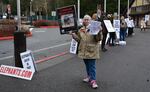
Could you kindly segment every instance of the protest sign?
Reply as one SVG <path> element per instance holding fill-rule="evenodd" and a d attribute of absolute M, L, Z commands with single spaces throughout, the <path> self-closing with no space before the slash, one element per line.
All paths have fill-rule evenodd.
<path fill-rule="evenodd" d="M 70 53 L 75 54 L 77 53 L 78 42 L 73 39 L 72 39 L 70 47 Z"/>
<path fill-rule="evenodd" d="M 27 51 L 25 52 L 24 52 L 20 54 L 23 66 L 24 69 L 28 69 L 33 71 L 34 73 L 36 70 L 35 61 L 33 56 L 31 52 L 32 51 Z"/>
<path fill-rule="evenodd" d="M 109 33 L 110 32 L 115 32 L 115 30 L 112 25 L 110 20 L 103 20 L 106 27 Z"/>
<path fill-rule="evenodd" d="M 66 34 L 70 32 L 68 31 L 77 31 L 77 17 L 75 5 L 71 5 L 71 6 L 62 7 L 57 9 L 57 14 L 58 18 L 59 22 L 58 20 L 60 28 L 60 33 L 62 34 Z"/>
<path fill-rule="evenodd" d="M 150 15 L 145 15 L 145 20 L 146 22 L 150 20 Z"/>
<path fill-rule="evenodd" d="M 1 65 L 0 68 L 0 74 L 3 75 L 14 77 L 28 80 L 31 80 L 33 76 L 34 72 L 30 70 L 22 68 L 14 67 L 13 66 Z"/>
<path fill-rule="evenodd" d="M 90 29 L 89 33 L 93 35 L 97 35 L 98 33 L 101 29 L 101 22 L 95 21 L 92 20 L 90 23 L 89 29 Z"/>

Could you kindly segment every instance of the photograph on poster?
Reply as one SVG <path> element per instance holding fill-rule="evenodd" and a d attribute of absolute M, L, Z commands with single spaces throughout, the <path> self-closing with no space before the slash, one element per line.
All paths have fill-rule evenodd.
<path fill-rule="evenodd" d="M 73 14 L 65 14 L 67 15 L 62 15 L 61 18 L 62 28 L 64 28 L 74 26 L 74 21 Z"/>

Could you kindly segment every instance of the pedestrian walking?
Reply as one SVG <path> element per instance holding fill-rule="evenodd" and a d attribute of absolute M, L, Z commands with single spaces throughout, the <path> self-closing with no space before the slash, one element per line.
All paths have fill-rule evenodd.
<path fill-rule="evenodd" d="M 88 27 L 90 23 L 91 17 L 89 15 L 85 15 L 83 19 L 83 27 L 79 29 L 80 30 L 76 33 L 70 33 L 75 40 L 79 43 L 78 50 L 78 57 L 82 59 L 83 59 L 86 69 L 87 74 L 86 78 L 83 79 L 83 82 L 90 83 L 91 87 L 95 89 L 99 87 L 98 86 L 96 82 L 96 59 L 99 59 L 100 57 L 100 52 L 99 48 L 100 48 L 99 44 L 100 46 L 99 41 L 101 40 L 101 36 L 100 32 L 96 35 L 92 35 L 89 33 L 90 31 L 88 28 Z"/>
<path fill-rule="evenodd" d="M 144 29 L 144 32 L 146 28 L 146 24 L 144 19 L 143 17 L 140 23 L 141 27 L 140 26 L 142 32 Z"/>

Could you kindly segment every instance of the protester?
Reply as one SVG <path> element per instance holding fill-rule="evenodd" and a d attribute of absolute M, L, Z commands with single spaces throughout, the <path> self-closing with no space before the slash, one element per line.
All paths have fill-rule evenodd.
<path fill-rule="evenodd" d="M 79 29 L 80 30 L 76 33 L 72 33 L 72 32 L 70 33 L 75 40 L 79 43 L 78 50 L 78 57 L 82 58 L 84 62 L 86 67 L 87 76 L 84 80 L 83 78 L 83 82 L 85 82 L 90 83 L 91 87 L 95 89 L 99 87 L 98 86 L 96 82 L 96 59 L 99 59 L 100 57 L 99 42 L 101 39 L 100 31 L 97 35 L 93 35 L 89 34 L 89 30 L 90 31 L 88 28 L 91 18 L 89 15 L 85 15 L 83 19 L 83 27 Z"/>
<path fill-rule="evenodd" d="M 107 42 L 109 46 L 115 46 L 116 33 L 114 32 L 109 32 L 109 37 Z M 113 22 L 113 18 L 109 13 L 107 16 L 109 21 L 110 20 L 112 24 Z"/>
<path fill-rule="evenodd" d="M 101 50 L 104 52 L 108 50 L 105 48 L 106 40 L 108 32 L 103 20 L 107 20 L 108 19 L 106 15 L 106 13 L 103 13 L 99 18 L 98 16 L 98 21 L 100 21 L 102 25 L 102 36 L 104 37 L 102 37 Z"/>
<path fill-rule="evenodd" d="M 135 34 L 133 30 L 134 26 L 134 22 L 132 18 L 129 16 L 128 27 L 128 36 L 131 36 Z"/>
<path fill-rule="evenodd" d="M 146 24 L 144 19 L 143 17 L 140 23 L 141 27 L 140 26 L 142 32 L 144 29 L 144 32 L 146 28 Z"/>
<path fill-rule="evenodd" d="M 126 32 L 127 28 L 127 24 L 126 24 L 124 16 L 121 16 L 120 25 L 120 41 L 125 41 Z"/>

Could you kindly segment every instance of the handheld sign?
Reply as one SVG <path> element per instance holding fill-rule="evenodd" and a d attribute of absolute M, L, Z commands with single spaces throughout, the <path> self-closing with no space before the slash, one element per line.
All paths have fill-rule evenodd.
<path fill-rule="evenodd" d="M 62 7 L 57 9 L 57 14 L 58 18 L 59 22 L 58 20 L 60 28 L 60 32 L 61 34 L 65 34 L 70 33 L 68 32 L 73 30 L 77 31 L 77 17 L 75 5 L 71 5 L 71 6 Z"/>
<path fill-rule="evenodd" d="M 32 51 L 27 51 L 25 52 L 24 52 L 20 54 L 22 62 L 24 69 L 28 69 L 34 72 L 36 71 L 35 61 L 31 52 Z"/>
<path fill-rule="evenodd" d="M 70 47 L 70 53 L 75 54 L 77 53 L 77 50 L 78 42 L 73 39 L 72 39 Z"/>
<path fill-rule="evenodd" d="M 90 23 L 89 29 L 90 29 L 89 33 L 93 35 L 97 35 L 98 33 L 101 29 L 101 22 L 95 21 L 92 20 Z"/>
<path fill-rule="evenodd" d="M 115 30 L 112 25 L 110 20 L 103 20 L 106 27 L 109 33 L 110 32 L 115 32 Z"/>

